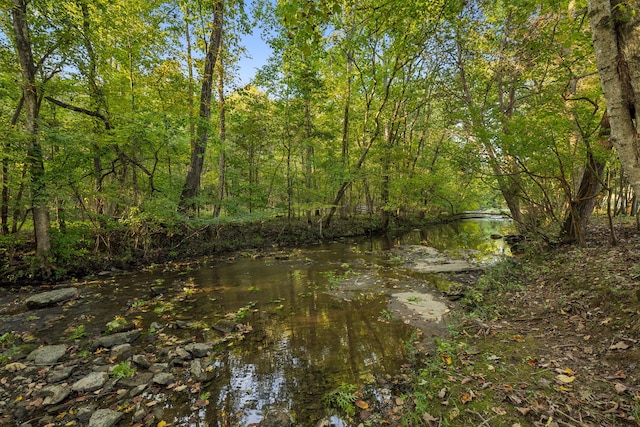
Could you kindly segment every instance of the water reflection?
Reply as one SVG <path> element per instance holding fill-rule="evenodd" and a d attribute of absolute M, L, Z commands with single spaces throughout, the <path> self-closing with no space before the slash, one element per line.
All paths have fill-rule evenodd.
<path fill-rule="evenodd" d="M 189 315 L 206 317 L 214 313 L 233 311 L 251 302 L 254 308 L 246 320 L 254 329 L 245 342 L 235 346 L 213 366 L 219 376 L 205 389 L 212 396 L 211 403 L 194 418 L 187 408 L 174 403 L 175 421 L 180 425 L 209 426 L 237 426 L 258 423 L 269 413 L 287 413 L 303 425 L 312 425 L 326 413 L 321 401 L 323 395 L 343 383 L 364 383 L 379 375 L 398 373 L 405 360 L 404 347 L 413 329 L 400 321 L 380 322 L 380 314 L 387 308 L 388 296 L 380 294 L 363 294 L 352 300 L 338 300 L 325 290 L 331 286 L 331 275 L 382 264 L 385 258 L 381 252 L 399 245 L 422 244 L 442 250 L 474 250 L 480 258 L 488 258 L 507 250 L 503 242 L 489 239 L 490 233 L 501 234 L 509 232 L 510 224 L 505 221 L 483 221 L 473 220 L 420 230 L 398 237 L 368 241 L 336 243 L 327 246 L 298 251 L 288 260 L 243 258 L 233 263 L 214 264 L 193 273 L 193 280 L 210 298 L 200 299 Z M 341 421 L 334 417 L 335 425 L 342 425 Z"/>

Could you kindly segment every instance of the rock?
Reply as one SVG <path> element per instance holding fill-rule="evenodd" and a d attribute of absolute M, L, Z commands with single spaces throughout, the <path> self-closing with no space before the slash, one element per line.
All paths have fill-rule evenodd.
<path fill-rule="evenodd" d="M 164 329 L 164 326 L 161 324 L 157 322 L 153 322 L 150 326 L 150 330 L 151 332 L 158 331 Z"/>
<path fill-rule="evenodd" d="M 221 321 L 216 322 L 213 326 L 214 329 L 224 333 L 226 334 L 235 331 L 237 328 L 237 323 L 232 322 L 224 320 L 219 320 Z"/>
<path fill-rule="evenodd" d="M 152 381 L 157 384 L 164 385 L 168 385 L 175 382 L 175 378 L 173 374 L 167 373 L 159 373 L 154 376 Z"/>
<path fill-rule="evenodd" d="M 201 382 L 206 380 L 207 378 L 206 373 L 202 365 L 202 363 L 201 359 L 195 359 L 191 362 L 190 367 L 190 372 L 194 380 Z"/>
<path fill-rule="evenodd" d="M 67 387 L 65 387 L 58 385 L 49 385 L 41 388 L 40 394 L 45 397 L 42 405 L 54 405 L 59 403 L 63 401 L 69 395 L 71 390 Z"/>
<path fill-rule="evenodd" d="M 138 355 L 133 355 L 132 358 L 133 363 L 134 363 L 142 368 L 147 369 L 151 366 L 151 364 L 147 357 L 144 355 L 136 354 Z"/>
<path fill-rule="evenodd" d="M 152 381 L 154 374 L 150 372 L 136 372 L 136 374 L 130 377 L 126 378 L 121 378 L 119 382 L 120 386 L 131 387 L 146 386 Z"/>
<path fill-rule="evenodd" d="M 63 288 L 50 291 L 34 295 L 26 299 L 25 303 L 28 309 L 35 309 L 42 308 L 54 305 L 60 302 L 63 302 L 78 297 L 78 289 L 73 287 L 71 288 Z"/>
<path fill-rule="evenodd" d="M 185 350 L 191 354 L 195 358 L 199 358 L 207 356 L 212 349 L 210 345 L 203 343 L 193 343 L 185 346 Z"/>
<path fill-rule="evenodd" d="M 147 384 L 142 384 L 135 387 L 130 390 L 129 395 L 131 398 L 135 397 L 141 394 L 147 388 Z"/>
<path fill-rule="evenodd" d="M 32 360 L 37 365 L 46 365 L 53 364 L 57 363 L 60 358 L 66 353 L 67 346 L 63 344 L 58 345 L 50 345 L 39 348 L 33 351 L 27 356 L 27 360 Z"/>
<path fill-rule="evenodd" d="M 115 411 L 108 409 L 99 409 L 94 412 L 89 421 L 88 427 L 111 427 L 115 426 L 122 417 L 124 413 Z"/>
<path fill-rule="evenodd" d="M 162 372 L 167 370 L 169 367 L 168 363 L 154 363 L 148 368 L 150 372 L 154 373 L 154 374 Z"/>
<path fill-rule="evenodd" d="M 134 330 L 130 331 L 124 332 L 114 334 L 100 337 L 95 340 L 92 344 L 92 350 L 95 350 L 101 347 L 107 348 L 111 348 L 121 344 L 130 343 L 134 342 L 141 334 L 141 330 Z"/>
<path fill-rule="evenodd" d="M 134 422 L 138 422 L 142 420 L 146 415 L 147 414 L 144 408 L 139 408 L 141 409 L 136 410 L 133 415 L 133 420 Z"/>
<path fill-rule="evenodd" d="M 111 356 L 115 358 L 119 362 L 126 360 L 133 355 L 133 349 L 130 343 L 121 344 L 114 346 L 111 350 Z"/>
<path fill-rule="evenodd" d="M 89 392 L 94 391 L 102 387 L 106 383 L 110 376 L 105 372 L 93 372 L 77 381 L 72 385 L 72 390 L 80 392 Z"/>
<path fill-rule="evenodd" d="M 86 425 L 96 409 L 93 405 L 89 405 L 91 406 L 85 406 L 78 409 L 76 414 L 76 418 L 84 425 Z"/>
<path fill-rule="evenodd" d="M 54 383 L 62 381 L 68 378 L 72 374 L 76 367 L 76 365 L 72 365 L 70 366 L 58 366 L 51 370 L 47 375 L 47 382 Z"/>

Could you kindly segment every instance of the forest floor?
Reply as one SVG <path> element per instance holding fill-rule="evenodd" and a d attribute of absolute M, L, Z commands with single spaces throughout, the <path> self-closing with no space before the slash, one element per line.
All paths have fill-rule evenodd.
<path fill-rule="evenodd" d="M 630 220 L 616 225 L 617 245 L 611 246 L 608 228 L 603 225 L 591 226 L 586 246 L 566 246 L 513 258 L 486 272 L 476 284 L 468 287 L 451 320 L 448 339 L 436 339 L 437 349 L 420 353 L 420 341 L 416 340 L 415 364 L 407 368 L 407 374 L 388 379 L 387 384 L 397 397 L 377 414 L 364 409 L 359 416 L 375 425 L 393 424 L 402 419 L 403 424 L 437 426 L 609 426 L 640 425 L 640 234 Z"/>

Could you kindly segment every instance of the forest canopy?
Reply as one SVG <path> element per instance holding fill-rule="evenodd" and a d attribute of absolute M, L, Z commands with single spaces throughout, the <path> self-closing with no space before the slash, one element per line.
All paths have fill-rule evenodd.
<path fill-rule="evenodd" d="M 83 251 L 110 246 L 99 234 L 119 226 L 139 235 L 187 221 L 282 217 L 289 221 L 303 219 L 311 227 L 330 228 L 333 218 L 366 213 L 377 217 L 382 230 L 404 215 L 431 217 L 479 209 L 506 210 L 520 230 L 548 240 L 582 242 L 591 211 L 608 207 L 611 214 L 636 212 L 633 149 L 638 152 L 632 76 L 640 61 L 633 39 L 639 25 L 635 2 L 582 1 L 380 0 L 351 1 L 265 0 L 162 1 L 146 0 L 2 0 L 0 39 L 1 176 L 0 225 L 5 248 L 16 242 L 21 231 L 34 231 L 37 258 L 42 265 L 78 255 L 68 249 L 84 238 Z M 261 33 L 272 49 L 272 56 L 250 84 L 239 85 L 239 59 L 250 54 L 242 39 L 253 31 Z M 600 77 L 609 70 L 603 52 L 628 61 L 627 91 L 602 90 Z M 620 50 L 603 48 L 615 36 Z M 633 128 L 624 134 L 626 113 Z"/>

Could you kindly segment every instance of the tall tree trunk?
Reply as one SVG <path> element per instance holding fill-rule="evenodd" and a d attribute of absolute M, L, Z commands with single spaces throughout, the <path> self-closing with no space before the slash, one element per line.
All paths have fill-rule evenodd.
<path fill-rule="evenodd" d="M 588 0 L 589 15 L 596 60 L 601 82 L 607 105 L 607 111 L 611 127 L 611 141 L 617 152 L 625 172 L 635 192 L 640 194 L 640 135 L 638 131 L 640 107 L 640 38 L 640 9 L 637 2 L 624 2 L 617 0 Z"/>
<path fill-rule="evenodd" d="M 581 245 L 585 245 L 586 229 L 590 217 L 596 204 L 597 197 L 600 192 L 604 178 L 603 174 L 606 166 L 606 161 L 601 160 L 596 157 L 590 148 L 587 154 L 587 162 L 576 196 L 570 203 L 569 210 L 564 223 L 562 232 L 564 241 L 570 243 L 577 242 Z M 605 114 L 600 123 L 599 145 L 605 150 L 609 150 L 613 147 L 608 139 L 610 131 L 607 115 Z"/>
<path fill-rule="evenodd" d="M 44 164 L 42 152 L 38 137 L 38 120 L 40 103 L 38 99 L 36 77 L 36 68 L 34 62 L 27 18 L 27 0 L 13 0 L 12 13 L 13 28 L 16 42 L 16 47 L 22 70 L 25 119 L 25 129 L 28 137 L 27 161 L 31 177 L 32 210 L 36 248 L 36 253 L 43 268 L 48 264 L 47 259 L 51 252 L 50 223 Z"/>
<path fill-rule="evenodd" d="M 199 119 L 197 125 L 197 139 L 195 144 L 192 148 L 190 162 L 188 168 L 184 186 L 181 194 L 179 208 L 183 211 L 194 211 L 196 206 L 195 200 L 200 186 L 201 177 L 209 134 L 213 80 L 214 69 L 220 49 L 222 38 L 223 22 L 224 0 L 215 0 L 214 7 L 213 25 L 211 31 L 210 39 L 207 51 L 201 89 L 200 100 Z"/>
<path fill-rule="evenodd" d="M 5 141 L 4 145 L 5 151 L 5 155 L 2 159 L 2 198 L 0 204 L 0 221 L 2 230 L 2 234 L 9 234 L 8 218 L 9 210 L 9 158 L 8 153 L 10 146 L 9 142 Z M 10 122 L 11 127 L 14 128 L 18 122 L 24 103 L 24 96 L 22 96 L 19 101 Z"/>
<path fill-rule="evenodd" d="M 220 147 L 218 171 L 218 181 L 217 200 L 214 211 L 214 217 L 218 217 L 220 215 L 222 202 L 224 198 L 224 194 L 226 174 L 226 149 L 225 145 L 226 137 L 226 101 L 224 93 L 224 80 L 225 76 L 224 69 L 224 65 L 221 56 L 220 60 L 218 90 L 219 116 L 219 131 Z"/>
<path fill-rule="evenodd" d="M 305 202 L 307 205 L 306 216 L 307 222 L 310 226 L 311 222 L 312 213 L 311 208 L 309 205 L 311 201 L 312 176 L 313 170 L 313 145 L 311 141 L 312 130 L 311 121 L 310 95 L 304 99 L 305 121 L 305 190 L 306 188 Z"/>

